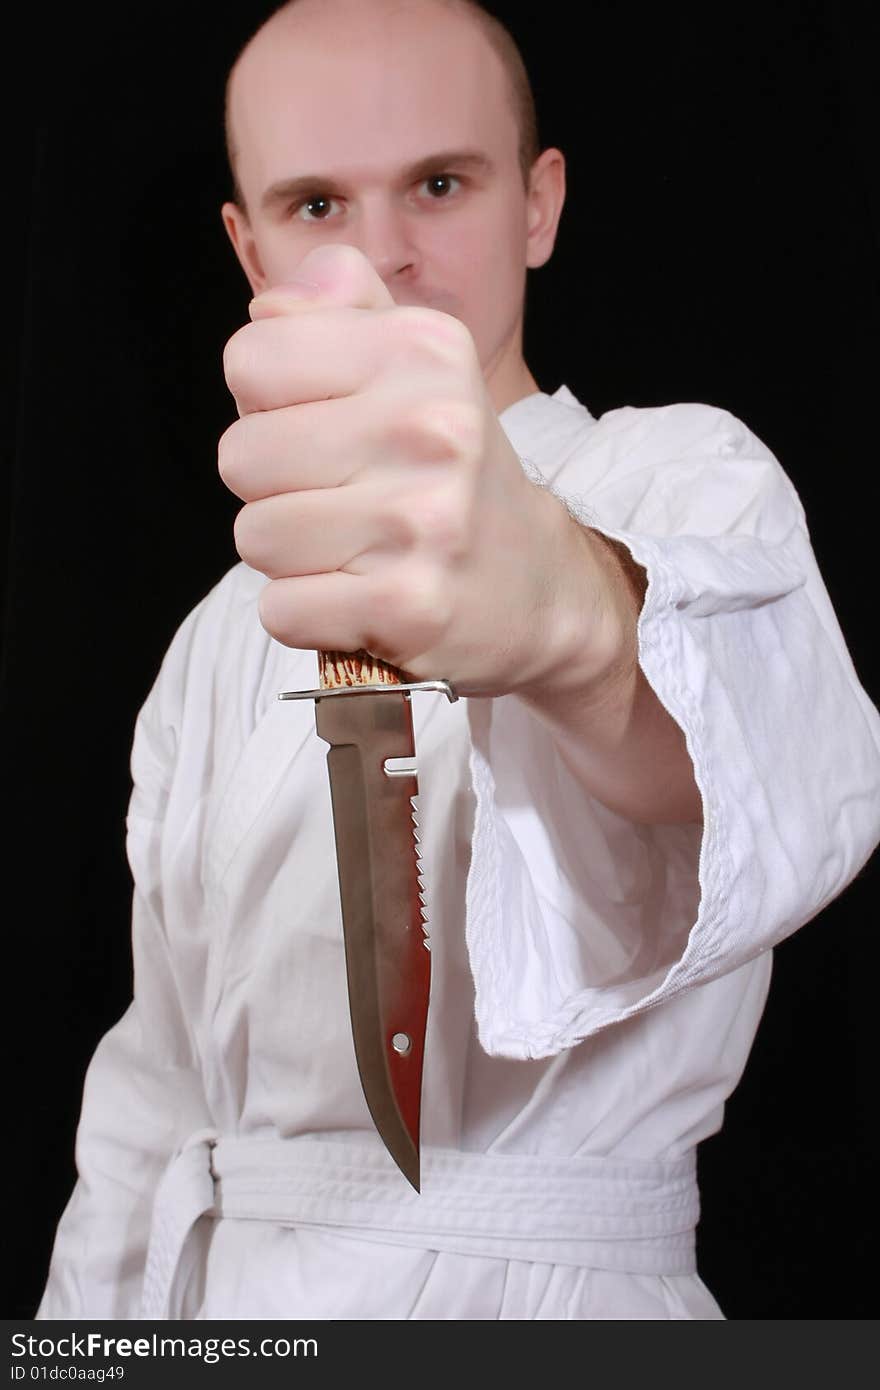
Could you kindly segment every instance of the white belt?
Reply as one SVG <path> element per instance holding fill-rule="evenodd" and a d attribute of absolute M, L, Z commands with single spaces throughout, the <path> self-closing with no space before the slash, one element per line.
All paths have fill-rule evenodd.
<path fill-rule="evenodd" d="M 410 1187 L 377 1138 L 330 1141 L 301 1135 L 290 1139 L 224 1138 L 205 1131 L 193 1135 L 172 1159 L 156 1191 L 140 1314 L 143 1319 L 169 1319 L 173 1280 L 187 1239 L 198 1218 L 264 1220 L 286 1226 L 326 1227 L 343 1234 L 432 1250 L 643 1274 L 675 1275 L 695 1272 L 695 1227 L 700 1213 L 693 1150 L 677 1160 L 640 1161 L 614 1158 L 527 1156 L 422 1148 L 420 1194 Z"/>

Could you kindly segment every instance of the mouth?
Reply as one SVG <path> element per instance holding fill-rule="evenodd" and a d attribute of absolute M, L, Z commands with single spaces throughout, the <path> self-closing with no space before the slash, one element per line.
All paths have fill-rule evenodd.
<path fill-rule="evenodd" d="M 455 317 L 460 317 L 456 300 L 453 296 L 443 291 L 427 292 L 417 295 L 402 293 L 397 293 L 393 290 L 391 291 L 397 307 L 426 307 L 447 313 Z"/>

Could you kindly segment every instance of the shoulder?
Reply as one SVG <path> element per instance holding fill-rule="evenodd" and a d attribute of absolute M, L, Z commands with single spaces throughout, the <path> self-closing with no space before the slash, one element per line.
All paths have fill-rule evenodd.
<path fill-rule="evenodd" d="M 624 406 L 607 411 L 597 419 L 591 440 L 592 446 L 613 448 L 623 456 L 651 457 L 658 460 L 706 456 L 734 459 L 742 455 L 773 460 L 772 452 L 745 423 L 727 409 L 706 403 L 686 402 L 650 407 Z"/>
<path fill-rule="evenodd" d="M 654 407 L 623 406 L 603 413 L 582 440 L 579 450 L 567 459 L 556 480 L 559 490 L 579 493 L 588 509 L 610 525 L 628 526 L 669 534 L 685 531 L 707 534 L 740 530 L 778 538 L 803 525 L 803 510 L 794 488 L 775 455 L 750 427 L 727 409 L 706 403 L 687 402 Z"/>

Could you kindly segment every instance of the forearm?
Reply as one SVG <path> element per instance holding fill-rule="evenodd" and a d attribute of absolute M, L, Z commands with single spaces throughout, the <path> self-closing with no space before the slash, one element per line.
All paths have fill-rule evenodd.
<path fill-rule="evenodd" d="M 663 707 L 646 680 L 638 662 L 637 625 L 646 585 L 645 572 L 633 562 L 627 550 L 594 531 L 581 526 L 565 515 L 565 544 L 572 546 L 574 584 L 560 596 L 555 615 L 558 625 L 551 637 L 561 655 L 545 680 L 517 693 L 550 730 L 561 755 L 584 789 L 611 809 L 639 824 L 700 822 L 701 802 L 682 730 Z"/>

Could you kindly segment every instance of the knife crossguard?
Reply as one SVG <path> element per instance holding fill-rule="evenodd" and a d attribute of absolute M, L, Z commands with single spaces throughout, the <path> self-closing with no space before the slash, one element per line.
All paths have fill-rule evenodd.
<path fill-rule="evenodd" d="M 444 680 L 433 680 L 417 682 L 404 682 L 400 670 L 364 651 L 351 654 L 346 653 L 319 651 L 319 689 L 281 692 L 278 700 L 322 699 L 331 696 L 383 693 L 397 694 L 415 692 L 443 693 L 450 703 L 457 701 L 459 697 L 450 683 Z"/>
<path fill-rule="evenodd" d="M 317 732 L 330 746 L 327 754 L 336 844 L 350 1010 L 356 1060 L 367 1105 L 377 1129 L 392 1157 L 417 1192 L 420 1184 L 420 1111 L 423 1059 L 430 985 L 430 958 L 415 798 L 418 793 L 411 707 L 412 691 L 442 692 L 452 702 L 459 698 L 447 681 L 405 682 L 400 671 L 366 653 L 319 652 L 319 689 L 280 693 L 279 700 L 315 699 Z"/>

